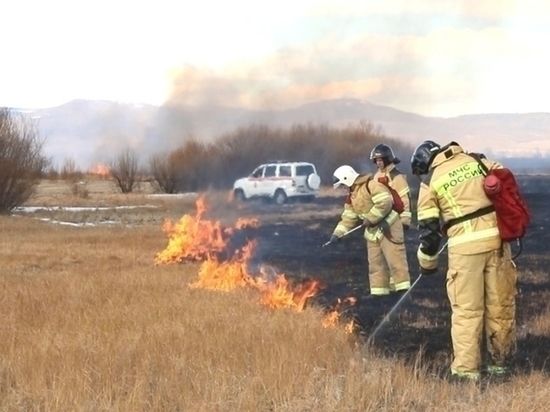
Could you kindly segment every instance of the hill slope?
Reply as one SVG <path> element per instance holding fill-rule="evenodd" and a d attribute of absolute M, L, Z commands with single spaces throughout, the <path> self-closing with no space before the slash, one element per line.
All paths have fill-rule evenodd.
<path fill-rule="evenodd" d="M 217 106 L 181 107 L 134 105 L 115 102 L 75 100 L 61 106 L 45 109 L 27 111 L 37 122 L 41 135 L 47 138 L 46 152 L 58 162 L 71 156 L 82 168 L 108 159 L 121 148 L 131 146 L 146 158 L 152 152 L 173 147 L 191 136 L 208 141 L 243 126 L 254 124 L 263 124 L 273 127 L 288 127 L 294 124 L 312 123 L 340 127 L 357 124 L 361 121 L 367 121 L 381 127 L 386 136 L 400 138 L 415 145 L 428 138 L 444 144 L 454 139 L 470 151 L 481 151 L 497 156 L 544 156 L 550 153 L 550 113 L 512 114 L 483 114 L 444 118 L 427 117 L 365 102 L 357 99 L 339 99 L 317 102 L 286 110 L 253 110 Z"/>

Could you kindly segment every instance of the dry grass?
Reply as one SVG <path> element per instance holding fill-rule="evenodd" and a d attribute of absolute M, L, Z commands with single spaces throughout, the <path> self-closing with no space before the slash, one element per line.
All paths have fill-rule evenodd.
<path fill-rule="evenodd" d="M 194 209 L 196 194 L 167 195 L 155 193 L 154 188 L 147 182 L 142 182 L 139 189 L 135 193 L 121 194 L 112 181 L 107 179 L 88 179 L 83 181 L 87 191 L 87 196 L 83 197 L 74 194 L 73 186 L 74 182 L 61 180 L 45 180 L 38 186 L 36 195 L 24 205 L 28 206 L 53 207 L 61 206 L 84 207 L 109 207 L 113 208 L 117 206 L 155 206 L 161 209 L 163 214 L 167 211 L 172 212 L 170 217 L 177 218 L 183 213 L 188 213 Z M 316 210 L 313 204 L 296 202 L 287 204 L 282 207 L 277 205 L 266 205 L 260 200 L 239 204 L 232 200 L 231 191 L 212 190 L 206 193 L 211 214 L 217 216 L 228 215 L 229 220 L 234 219 L 243 214 L 267 211 L 263 216 L 264 221 L 271 222 L 283 219 L 287 220 L 305 220 L 314 214 L 317 217 L 338 215 L 341 211 L 341 207 L 328 207 L 323 211 Z M 343 202 L 345 194 L 341 191 L 323 188 L 320 193 L 320 197 L 341 197 Z"/>
<path fill-rule="evenodd" d="M 52 206 L 64 205 L 79 206 L 86 206 L 90 205 L 97 206 L 112 206 L 132 204 L 143 204 L 147 203 L 147 195 L 155 193 L 152 187 L 148 182 L 142 182 L 138 190 L 134 193 L 126 195 L 122 195 L 115 185 L 113 181 L 108 179 L 90 178 L 78 181 L 58 180 L 44 180 L 38 185 L 36 195 L 26 203 L 27 205 Z M 78 196 L 75 192 L 73 186 L 79 184 L 85 185 L 88 193 L 86 197 Z"/>
<path fill-rule="evenodd" d="M 542 411 L 550 401 L 549 379 L 538 372 L 516 377 L 509 384 L 493 385 L 482 391 L 475 386 L 455 387 L 442 381 L 422 365 L 412 367 L 397 359 L 389 359 L 378 355 L 339 328 L 321 328 L 322 313 L 314 307 L 300 313 L 283 310 L 270 310 L 258 304 L 258 297 L 251 291 L 219 293 L 186 287 L 197 276 L 198 264 L 154 266 L 153 256 L 167 245 L 159 222 L 151 220 L 142 225 L 124 226 L 69 227 L 43 222 L 30 216 L 0 217 L 0 287 L 2 291 L 0 302 L 0 411 L 393 411 Z M 527 326 L 535 333 L 549 334 L 550 313 L 546 312 Z M 175 214 L 176 210 L 159 199 L 158 214 Z M 64 205 L 71 201 L 70 195 L 50 195 Z M 99 198 L 92 190 L 90 203 Z M 423 326 L 430 319 L 418 319 Z M 112 203 L 123 204 L 118 198 Z"/>

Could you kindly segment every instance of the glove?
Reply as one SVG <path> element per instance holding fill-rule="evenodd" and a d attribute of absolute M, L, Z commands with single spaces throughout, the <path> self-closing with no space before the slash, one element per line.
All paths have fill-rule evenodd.
<path fill-rule="evenodd" d="M 430 219 L 419 221 L 419 231 L 420 249 L 422 253 L 429 256 L 433 256 L 438 255 L 437 254 L 442 236 L 441 237 L 439 219 L 431 218 Z"/>
<path fill-rule="evenodd" d="M 325 247 L 330 245 L 331 244 L 336 243 L 341 239 L 338 236 L 334 235 L 332 235 L 329 241 L 322 245 L 322 247 Z"/>
<path fill-rule="evenodd" d="M 403 227 L 404 231 L 408 231 L 410 228 L 410 226 L 408 225 L 403 224 Z"/>
<path fill-rule="evenodd" d="M 364 220 L 362 225 L 367 228 L 373 227 L 375 225 L 367 219 Z"/>
<path fill-rule="evenodd" d="M 420 267 L 420 274 L 424 276 L 430 276 L 435 274 L 438 272 L 438 268 L 428 269 L 422 267 Z"/>
<path fill-rule="evenodd" d="M 341 239 L 338 236 L 334 235 L 332 235 L 330 239 L 329 244 L 332 244 L 337 242 Z"/>

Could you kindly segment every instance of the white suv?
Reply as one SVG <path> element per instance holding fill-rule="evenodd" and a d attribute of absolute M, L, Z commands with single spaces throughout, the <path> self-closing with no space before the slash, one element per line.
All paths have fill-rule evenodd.
<path fill-rule="evenodd" d="M 321 183 L 315 167 L 312 163 L 304 162 L 295 162 L 277 161 L 267 163 L 259 166 L 247 177 L 236 180 L 233 186 L 233 193 L 235 200 L 241 201 L 256 197 L 273 199 L 278 204 L 282 204 L 286 202 L 288 198 L 299 198 L 307 201 L 314 199 L 317 194 Z"/>

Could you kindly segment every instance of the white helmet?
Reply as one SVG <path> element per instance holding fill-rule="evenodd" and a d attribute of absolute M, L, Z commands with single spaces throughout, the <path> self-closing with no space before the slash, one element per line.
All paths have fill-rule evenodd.
<path fill-rule="evenodd" d="M 345 186 L 351 187 L 359 175 L 350 165 L 344 165 L 337 168 L 333 174 L 334 179 L 333 186 L 335 189 L 342 184 L 347 185 Z"/>

